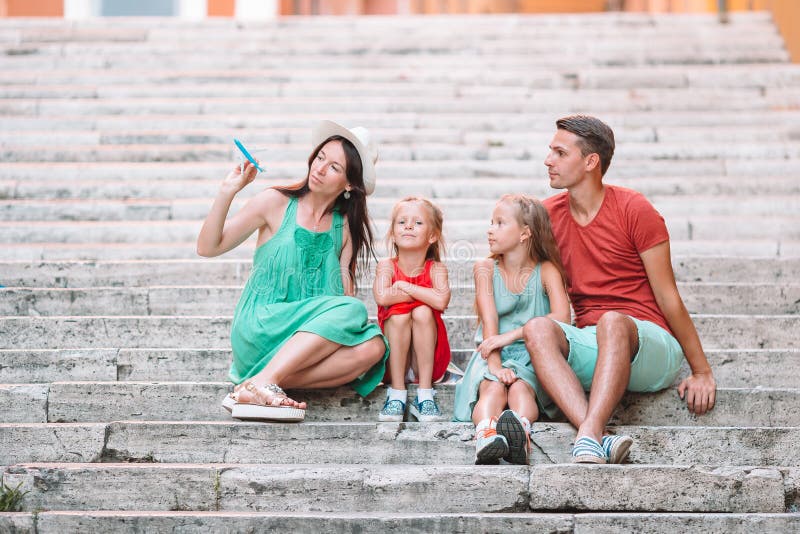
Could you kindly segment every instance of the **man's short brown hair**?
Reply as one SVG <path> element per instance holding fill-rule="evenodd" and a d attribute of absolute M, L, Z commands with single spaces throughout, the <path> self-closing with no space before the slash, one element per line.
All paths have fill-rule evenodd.
<path fill-rule="evenodd" d="M 564 117 L 556 121 L 557 128 L 573 133 L 580 138 L 578 145 L 584 157 L 593 153 L 597 153 L 600 159 L 601 169 L 601 174 L 604 175 L 609 167 L 612 159 L 615 147 L 614 133 L 608 125 L 595 117 L 584 115 L 574 115 L 572 116 Z"/>

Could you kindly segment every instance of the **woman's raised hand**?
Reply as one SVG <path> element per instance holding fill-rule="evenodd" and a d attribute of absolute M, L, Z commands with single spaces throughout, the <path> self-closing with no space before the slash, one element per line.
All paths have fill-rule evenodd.
<path fill-rule="evenodd" d="M 236 194 L 253 181 L 257 174 L 257 170 L 253 164 L 249 161 L 245 164 L 243 173 L 240 165 L 238 165 L 227 175 L 223 181 L 221 188 L 229 193 Z"/>

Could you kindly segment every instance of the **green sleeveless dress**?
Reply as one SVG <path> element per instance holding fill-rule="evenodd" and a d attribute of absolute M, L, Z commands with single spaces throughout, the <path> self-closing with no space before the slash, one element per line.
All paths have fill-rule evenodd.
<path fill-rule="evenodd" d="M 530 275 L 523 291 L 519 293 L 513 293 L 506 286 L 496 262 L 493 272 L 493 287 L 494 299 L 498 317 L 498 333 L 502 334 L 521 327 L 534 317 L 547 315 L 550 311 L 550 303 L 541 282 L 541 267 L 539 263 Z M 484 380 L 498 381 L 496 377 L 490 373 L 487 362 L 481 356 L 480 351 L 475 351 L 466 367 L 463 378 L 456 385 L 453 421 L 471 421 L 474 407 L 478 399 L 480 383 Z M 518 378 L 528 383 L 534 390 L 540 411 L 550 416 L 553 411 L 553 403 L 544 391 L 536 376 L 523 340 L 518 340 L 501 349 L 501 365 L 514 371 Z M 478 346 L 483 340 L 482 328 L 478 327 L 475 337 L 475 342 Z"/>
<path fill-rule="evenodd" d="M 298 225 L 296 219 L 298 201 L 296 197 L 290 197 L 281 226 L 269 240 L 256 249 L 251 272 L 235 311 L 232 324 L 231 337 L 233 359 L 229 374 L 230 380 L 237 384 L 259 373 L 287 341 L 298 332 L 309 332 L 345 346 L 359 345 L 377 336 L 382 338 L 386 347 L 383 359 L 350 384 L 362 397 L 368 394 L 382 381 L 389 352 L 388 341 L 384 338 L 378 325 L 369 323 L 365 305 L 357 298 L 345 296 L 342 281 L 339 255 L 342 247 L 343 217 L 338 211 L 333 213 L 333 222 L 328 232 L 313 232 Z"/>

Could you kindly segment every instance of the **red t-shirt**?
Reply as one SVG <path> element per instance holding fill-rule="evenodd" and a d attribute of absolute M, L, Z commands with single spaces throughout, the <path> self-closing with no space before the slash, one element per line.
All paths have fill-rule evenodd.
<path fill-rule="evenodd" d="M 561 193 L 545 200 L 544 205 L 548 210 L 568 279 L 568 290 L 578 327 L 595 325 L 606 311 L 615 311 L 657 324 L 671 333 L 664 316 L 657 304 L 646 274 L 640 253 L 669 239 L 664 219 L 643 195 L 633 190 L 606 184 L 604 200 L 595 218 L 586 226 L 578 225 L 570 213 L 568 192 Z"/>

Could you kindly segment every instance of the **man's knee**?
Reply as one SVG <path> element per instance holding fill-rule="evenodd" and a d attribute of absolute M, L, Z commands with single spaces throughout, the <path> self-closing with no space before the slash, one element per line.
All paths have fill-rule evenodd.
<path fill-rule="evenodd" d="M 431 308 L 425 305 L 421 305 L 414 308 L 411 312 L 411 317 L 414 322 L 422 322 L 426 323 L 433 320 L 433 313 Z"/>
<path fill-rule="evenodd" d="M 562 330 L 553 320 L 545 317 L 536 317 L 527 322 L 523 328 L 523 334 L 526 346 L 532 359 L 558 351 L 563 357 L 566 344 L 566 339 Z"/>
<path fill-rule="evenodd" d="M 596 330 L 599 346 L 607 343 L 622 344 L 626 345 L 634 354 L 638 349 L 638 329 L 635 322 L 630 316 L 614 311 L 610 311 L 603 314 L 598 321 Z"/>

